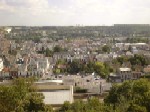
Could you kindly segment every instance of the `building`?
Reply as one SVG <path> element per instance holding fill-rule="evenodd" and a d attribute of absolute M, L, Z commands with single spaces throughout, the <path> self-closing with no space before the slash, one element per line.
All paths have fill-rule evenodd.
<path fill-rule="evenodd" d="M 132 72 L 132 79 L 134 80 L 138 79 L 142 76 L 143 76 L 142 72 L 134 72 L 136 71 Z"/>
<path fill-rule="evenodd" d="M 126 80 L 128 80 L 132 79 L 132 75 L 131 68 L 119 68 L 118 74 L 120 77 L 122 82 Z"/>
<path fill-rule="evenodd" d="M 0 73 L 3 69 L 3 61 L 0 57 Z"/>
<path fill-rule="evenodd" d="M 42 93 L 44 96 L 44 103 L 47 104 L 56 105 L 60 105 L 64 104 L 65 101 L 70 101 L 68 102 L 73 103 L 74 100 L 73 95 L 73 86 L 57 85 L 55 85 L 51 83 L 51 84 L 47 82 L 46 83 L 44 82 L 40 83 L 42 82 L 38 83 L 36 83 L 38 92 Z"/>
<path fill-rule="evenodd" d="M 62 77 L 63 81 L 63 84 L 66 85 L 70 85 L 74 86 L 79 87 L 82 89 L 86 89 L 87 91 L 88 92 L 97 94 L 100 93 L 100 90 L 102 93 L 106 91 L 106 90 L 110 90 L 111 86 L 111 84 L 106 82 L 106 80 L 102 79 L 100 79 L 100 77 L 93 75 L 82 76 L 80 75 L 72 75 L 70 76 L 64 76 Z M 102 91 L 100 89 L 100 85 L 102 90 Z"/>
<path fill-rule="evenodd" d="M 37 68 L 40 69 L 44 70 L 45 73 L 47 73 L 50 66 L 50 64 L 48 58 L 42 58 L 44 59 L 38 58 L 37 61 Z"/>
<path fill-rule="evenodd" d="M 145 74 L 145 75 L 150 74 L 150 65 L 148 65 L 148 66 L 143 69 L 143 70 Z"/>

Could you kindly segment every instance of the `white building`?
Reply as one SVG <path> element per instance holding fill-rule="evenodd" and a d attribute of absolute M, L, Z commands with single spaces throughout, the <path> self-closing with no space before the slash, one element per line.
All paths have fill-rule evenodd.
<path fill-rule="evenodd" d="M 119 68 L 119 74 L 121 78 L 122 81 L 128 80 L 132 79 L 132 73 L 131 68 Z"/>
<path fill-rule="evenodd" d="M 0 71 L 4 70 L 3 69 L 3 61 L 0 57 Z"/>
<path fill-rule="evenodd" d="M 73 95 L 73 86 L 56 85 L 51 85 L 47 83 L 38 83 L 36 84 L 37 86 L 38 91 L 44 95 L 44 103 L 47 104 L 56 105 L 60 105 L 64 104 L 65 101 L 70 101 L 68 102 L 73 103 L 74 100 Z"/>
<path fill-rule="evenodd" d="M 37 59 L 37 64 L 38 64 L 37 68 L 39 69 L 43 69 L 45 73 L 47 73 L 50 66 L 50 64 L 48 60 L 48 58 L 40 59 L 41 58 Z"/>

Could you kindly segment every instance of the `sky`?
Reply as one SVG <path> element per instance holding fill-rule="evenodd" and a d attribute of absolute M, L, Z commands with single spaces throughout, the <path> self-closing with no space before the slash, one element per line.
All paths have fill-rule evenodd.
<path fill-rule="evenodd" d="M 23 26 L 21 25 L 30 26 L 63 26 L 82 25 L 86 26 L 87 25 L 103 25 L 124 24 L 150 24 L 150 0 L 0 0 L 0 26 Z"/>

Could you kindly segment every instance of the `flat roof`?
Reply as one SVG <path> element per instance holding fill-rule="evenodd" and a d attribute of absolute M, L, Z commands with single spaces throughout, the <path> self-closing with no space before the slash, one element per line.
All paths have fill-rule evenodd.
<path fill-rule="evenodd" d="M 131 68 L 119 68 L 120 71 L 131 71 Z"/>

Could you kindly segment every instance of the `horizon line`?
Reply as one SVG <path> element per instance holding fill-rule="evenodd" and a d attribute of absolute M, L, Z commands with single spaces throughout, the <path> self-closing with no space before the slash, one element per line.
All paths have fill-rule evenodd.
<path fill-rule="evenodd" d="M 81 27 L 94 26 L 111 26 L 124 25 L 141 25 L 150 26 L 150 24 L 142 24 L 138 23 L 140 24 L 113 24 L 109 25 L 105 24 L 99 25 L 85 25 L 81 24 L 71 25 L 0 25 L 0 27 L 72 27 L 70 26 L 77 27 Z"/>

